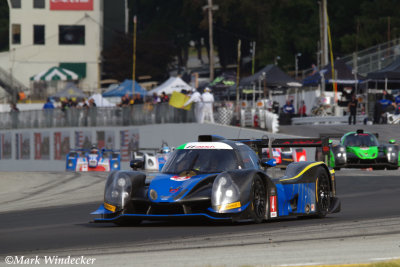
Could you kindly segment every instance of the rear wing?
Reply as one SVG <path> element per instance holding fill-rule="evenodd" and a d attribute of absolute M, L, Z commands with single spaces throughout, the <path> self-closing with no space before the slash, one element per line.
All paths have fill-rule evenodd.
<path fill-rule="evenodd" d="M 341 139 L 341 137 L 347 133 L 320 133 L 319 136 L 321 138 L 337 139 Z M 373 133 L 367 132 L 374 135 L 375 135 L 378 140 L 379 137 L 379 133 Z M 364 131 L 362 130 L 358 130 L 354 132 L 360 133 L 364 133 Z"/>
<path fill-rule="evenodd" d="M 318 148 L 318 147 L 322 148 L 322 153 L 324 157 L 326 163 L 328 162 L 329 152 L 330 151 L 329 144 L 329 139 L 325 137 L 323 138 L 305 138 L 283 139 L 275 139 L 271 138 L 267 139 L 232 139 L 235 141 L 243 143 L 251 147 L 260 157 L 262 154 L 262 148 L 268 148 L 271 156 L 272 154 L 272 148 L 293 147 L 303 147 L 301 148 L 310 147 L 314 147 Z"/>
<path fill-rule="evenodd" d="M 90 150 L 89 149 L 79 148 L 70 148 L 69 152 L 89 152 Z"/>

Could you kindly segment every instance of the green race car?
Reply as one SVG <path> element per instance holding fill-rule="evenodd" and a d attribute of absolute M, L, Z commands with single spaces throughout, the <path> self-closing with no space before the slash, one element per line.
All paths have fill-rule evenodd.
<path fill-rule="evenodd" d="M 355 132 L 348 132 L 341 137 L 339 144 L 335 144 L 330 140 L 330 156 L 328 161 L 328 165 L 336 170 L 340 170 L 340 168 L 372 168 L 375 170 L 381 170 L 385 169 L 392 170 L 398 169 L 400 162 L 399 148 L 395 141 L 396 140 L 390 140 L 388 144 L 380 144 L 377 139 L 377 136 L 371 133 L 358 130 Z M 335 135 L 323 134 L 329 136 L 334 139 Z M 320 153 L 316 152 L 316 157 L 319 157 Z"/>

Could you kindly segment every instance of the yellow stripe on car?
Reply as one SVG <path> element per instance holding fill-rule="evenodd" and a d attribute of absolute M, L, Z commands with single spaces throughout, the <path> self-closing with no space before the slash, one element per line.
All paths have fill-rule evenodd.
<path fill-rule="evenodd" d="M 115 212 L 116 210 L 116 206 L 110 205 L 112 204 L 104 203 L 104 208 L 110 211 Z"/>
<path fill-rule="evenodd" d="M 281 181 L 286 181 L 295 179 L 299 177 L 305 173 L 306 171 L 315 166 L 320 165 L 325 163 L 321 161 L 319 162 L 311 163 L 298 174 L 295 176 L 291 178 L 288 178 L 280 180 Z"/>

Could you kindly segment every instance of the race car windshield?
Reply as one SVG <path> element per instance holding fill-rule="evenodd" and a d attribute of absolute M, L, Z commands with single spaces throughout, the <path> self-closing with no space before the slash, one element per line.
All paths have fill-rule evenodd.
<path fill-rule="evenodd" d="M 223 149 L 218 150 L 210 149 L 179 149 L 174 151 L 174 152 L 168 160 L 161 172 L 171 174 L 177 174 L 181 173 L 185 171 L 193 171 L 197 173 L 216 173 L 229 170 L 238 169 L 238 162 L 235 154 L 233 150 Z"/>
<path fill-rule="evenodd" d="M 344 146 L 363 147 L 378 146 L 378 142 L 375 136 L 370 134 L 351 134 L 347 136 L 346 137 L 343 143 Z"/>

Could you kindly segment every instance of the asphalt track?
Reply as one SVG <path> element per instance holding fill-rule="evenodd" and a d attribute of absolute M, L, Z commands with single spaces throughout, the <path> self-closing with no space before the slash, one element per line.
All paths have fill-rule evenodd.
<path fill-rule="evenodd" d="M 67 204 L 45 207 L 7 211 L 2 201 L 0 212 L 0 265 L 4 264 L 5 256 L 35 256 L 56 255 L 61 257 L 70 255 L 92 257 L 96 259 L 95 265 L 100 266 L 126 264 L 138 266 L 238 266 L 246 264 L 289 266 L 301 264 L 323 264 L 364 262 L 400 257 L 400 171 L 378 171 L 344 170 L 337 172 L 337 191 L 342 203 L 342 212 L 330 215 L 324 219 L 304 219 L 290 218 L 259 224 L 220 224 L 198 221 L 170 222 L 146 222 L 137 227 L 117 227 L 112 224 L 98 224 L 90 223 L 92 217 L 88 214 L 97 208 L 99 203 L 89 203 L 85 200 L 81 203 Z M 105 180 L 102 176 L 93 176 L 94 181 Z M 73 195 L 73 190 L 65 192 Z M 86 193 L 82 190 L 79 195 Z"/>

